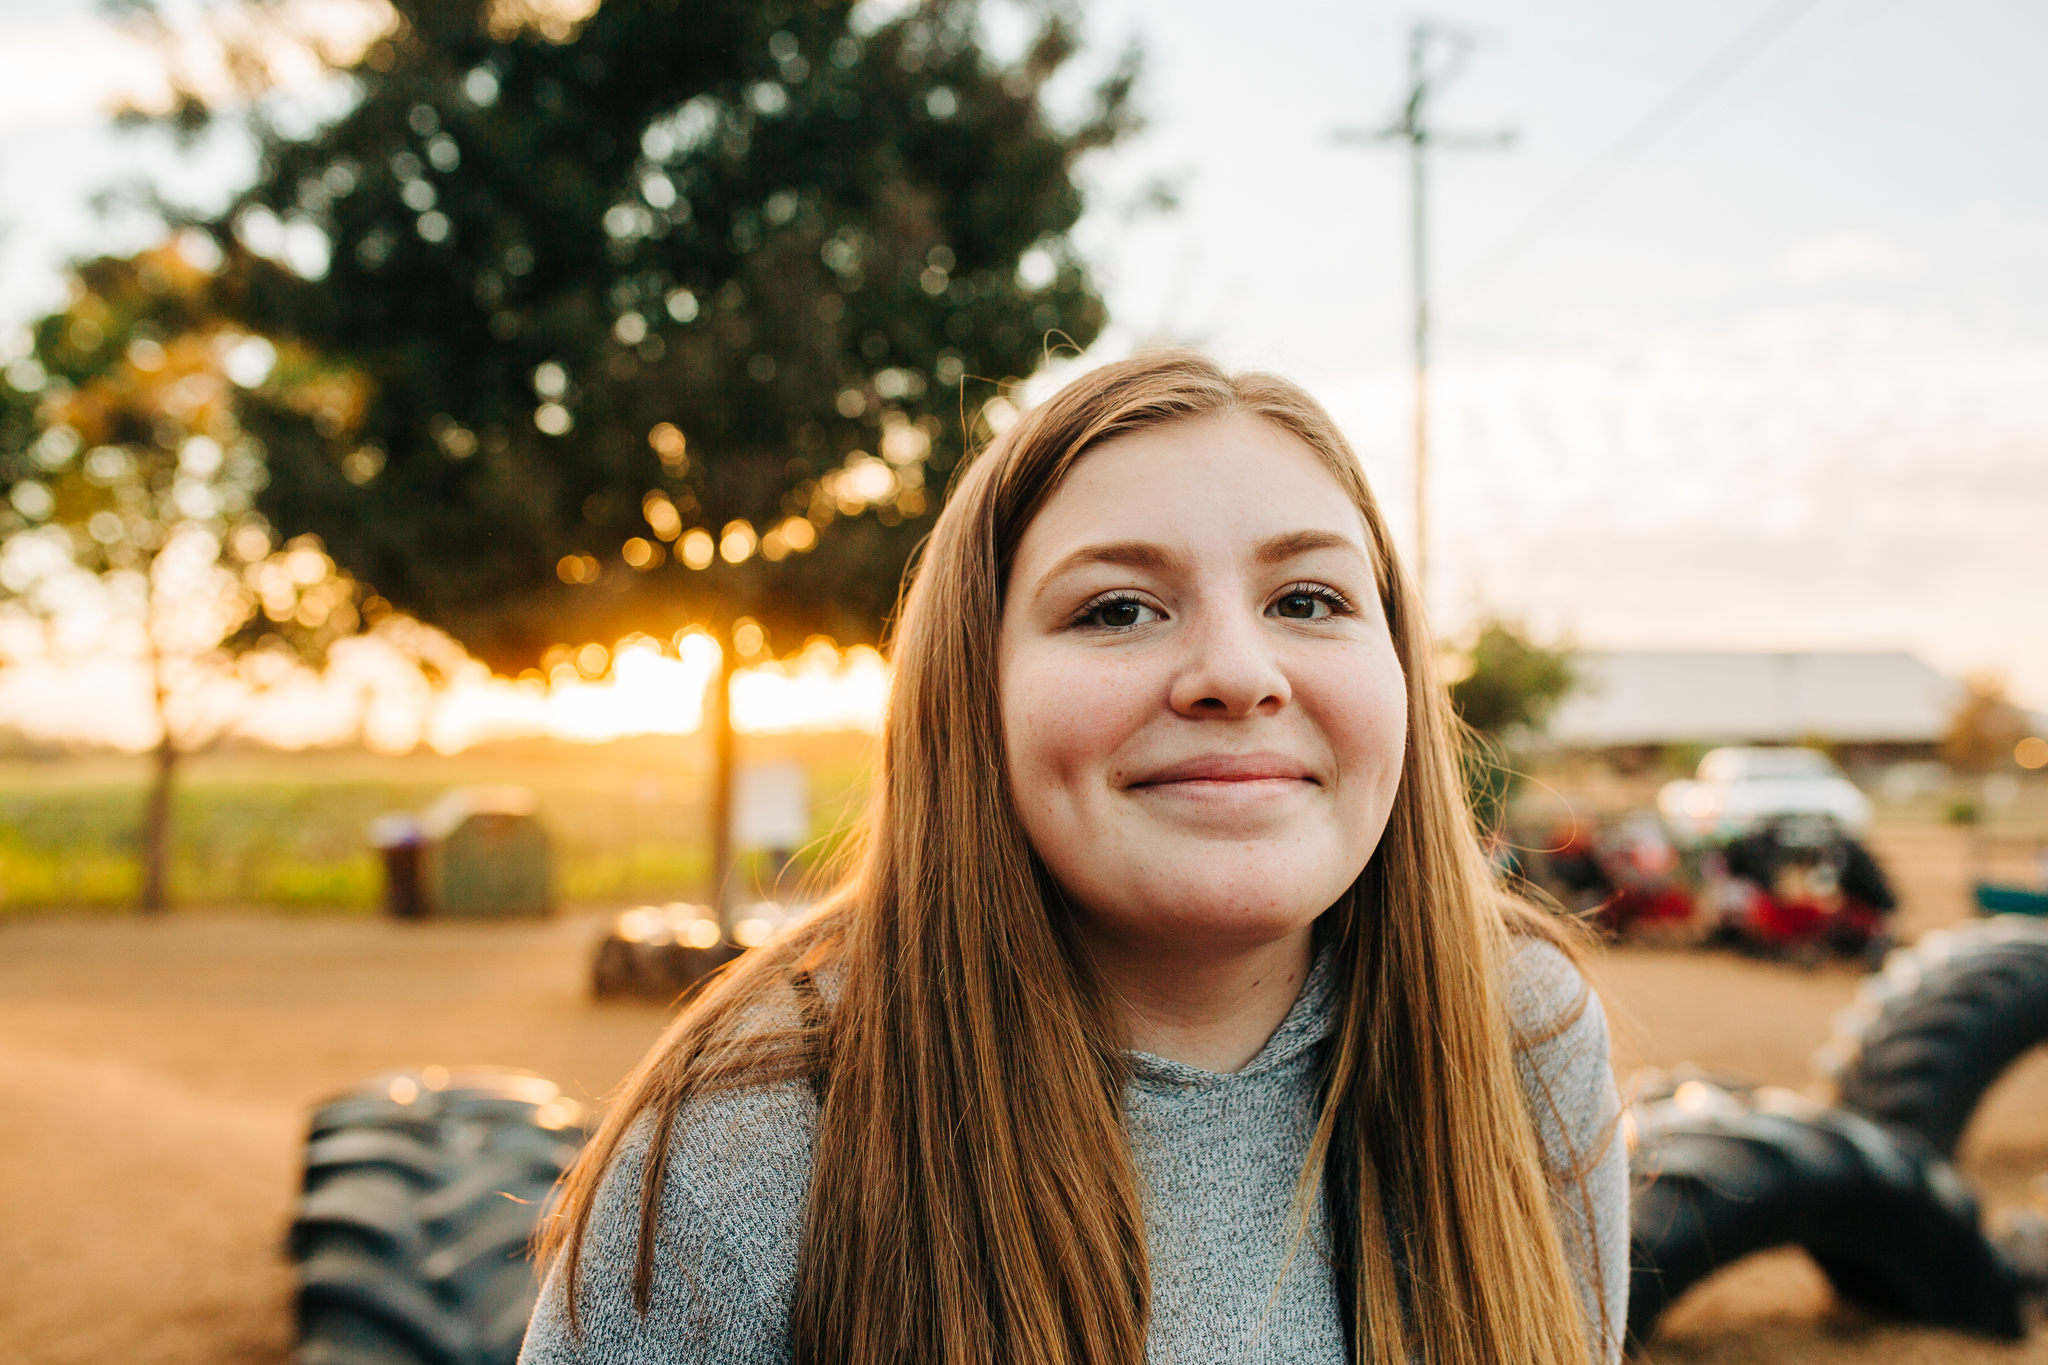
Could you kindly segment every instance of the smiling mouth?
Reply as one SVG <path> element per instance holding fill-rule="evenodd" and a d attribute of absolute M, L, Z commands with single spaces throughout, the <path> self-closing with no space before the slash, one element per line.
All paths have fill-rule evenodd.
<path fill-rule="evenodd" d="M 1312 800 L 1323 789 L 1320 783 L 1307 775 L 1270 773 L 1261 775 L 1177 777 L 1170 779 L 1151 778 L 1127 787 L 1124 794 L 1161 815 L 1200 820 L 1224 819 L 1233 837 L 1244 832 L 1243 820 L 1258 821 L 1301 809 L 1301 803 Z"/>
<path fill-rule="evenodd" d="M 1126 785 L 1129 790 L 1176 790 L 1189 794 L 1254 794 L 1321 784 L 1303 763 L 1278 754 L 1208 755 L 1170 765 Z"/>

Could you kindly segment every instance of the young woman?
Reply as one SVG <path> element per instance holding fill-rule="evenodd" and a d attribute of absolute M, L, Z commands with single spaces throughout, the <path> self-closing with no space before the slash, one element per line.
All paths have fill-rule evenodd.
<path fill-rule="evenodd" d="M 1092 371 L 1026 415 L 963 473 L 906 591 L 884 750 L 857 868 L 825 906 L 697 995 L 629 1081 L 568 1180 L 544 1249 L 549 1275 L 521 1357 L 525 1363 L 663 1361 L 1115 1365 L 1155 1362 L 1571 1362 L 1618 1358 L 1627 1280 L 1626 1175 L 1603 1018 L 1549 919 L 1501 891 L 1480 853 L 1458 779 L 1458 740 L 1421 613 L 1355 458 L 1327 413 L 1295 385 L 1166 351 Z"/>

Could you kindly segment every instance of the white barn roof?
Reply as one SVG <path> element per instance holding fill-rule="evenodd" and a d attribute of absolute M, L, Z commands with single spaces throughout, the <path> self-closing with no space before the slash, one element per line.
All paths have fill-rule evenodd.
<path fill-rule="evenodd" d="M 1574 657 L 1581 685 L 1561 704 L 1548 729 L 1553 739 L 1566 745 L 1584 747 L 1672 743 L 1795 742 L 1810 737 L 1836 742 L 1928 743 L 1939 740 L 1959 695 L 1959 686 L 1908 652 L 1799 652 L 1587 651 Z"/>

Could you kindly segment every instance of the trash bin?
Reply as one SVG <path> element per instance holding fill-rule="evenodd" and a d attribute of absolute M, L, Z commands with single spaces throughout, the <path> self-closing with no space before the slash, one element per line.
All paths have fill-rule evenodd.
<path fill-rule="evenodd" d="M 544 916 L 553 909 L 551 853 L 548 835 L 534 815 L 537 803 L 533 793 L 526 788 L 477 786 L 450 789 L 421 813 L 419 821 L 424 840 L 421 857 L 421 886 L 427 911 L 435 916 L 482 918 Z"/>
<path fill-rule="evenodd" d="M 395 917 L 509 918 L 547 915 L 553 907 L 551 852 L 548 836 L 534 815 L 537 803 L 532 792 L 526 788 L 480 786 L 450 789 L 419 814 L 389 813 L 371 822 L 367 837 L 385 863 L 385 912 Z"/>
<path fill-rule="evenodd" d="M 421 917 L 425 913 L 420 877 L 420 854 L 423 838 L 418 819 L 409 812 L 394 812 L 379 816 L 370 822 L 367 832 L 368 842 L 381 856 L 385 872 L 383 903 L 384 913 L 396 918 L 409 919 Z"/>

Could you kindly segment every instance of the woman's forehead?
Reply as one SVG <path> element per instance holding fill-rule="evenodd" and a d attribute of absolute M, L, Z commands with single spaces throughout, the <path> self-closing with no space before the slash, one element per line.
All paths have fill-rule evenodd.
<path fill-rule="evenodd" d="M 1294 433 L 1256 416 L 1241 413 L 1166 423 L 1114 438 L 1083 454 L 1025 531 L 1019 562 L 1079 541 L 1144 539 L 1165 542 L 1261 542 L 1304 531 L 1341 535 L 1369 554 L 1370 542 L 1364 520 L 1349 491 L 1321 456 Z"/>

